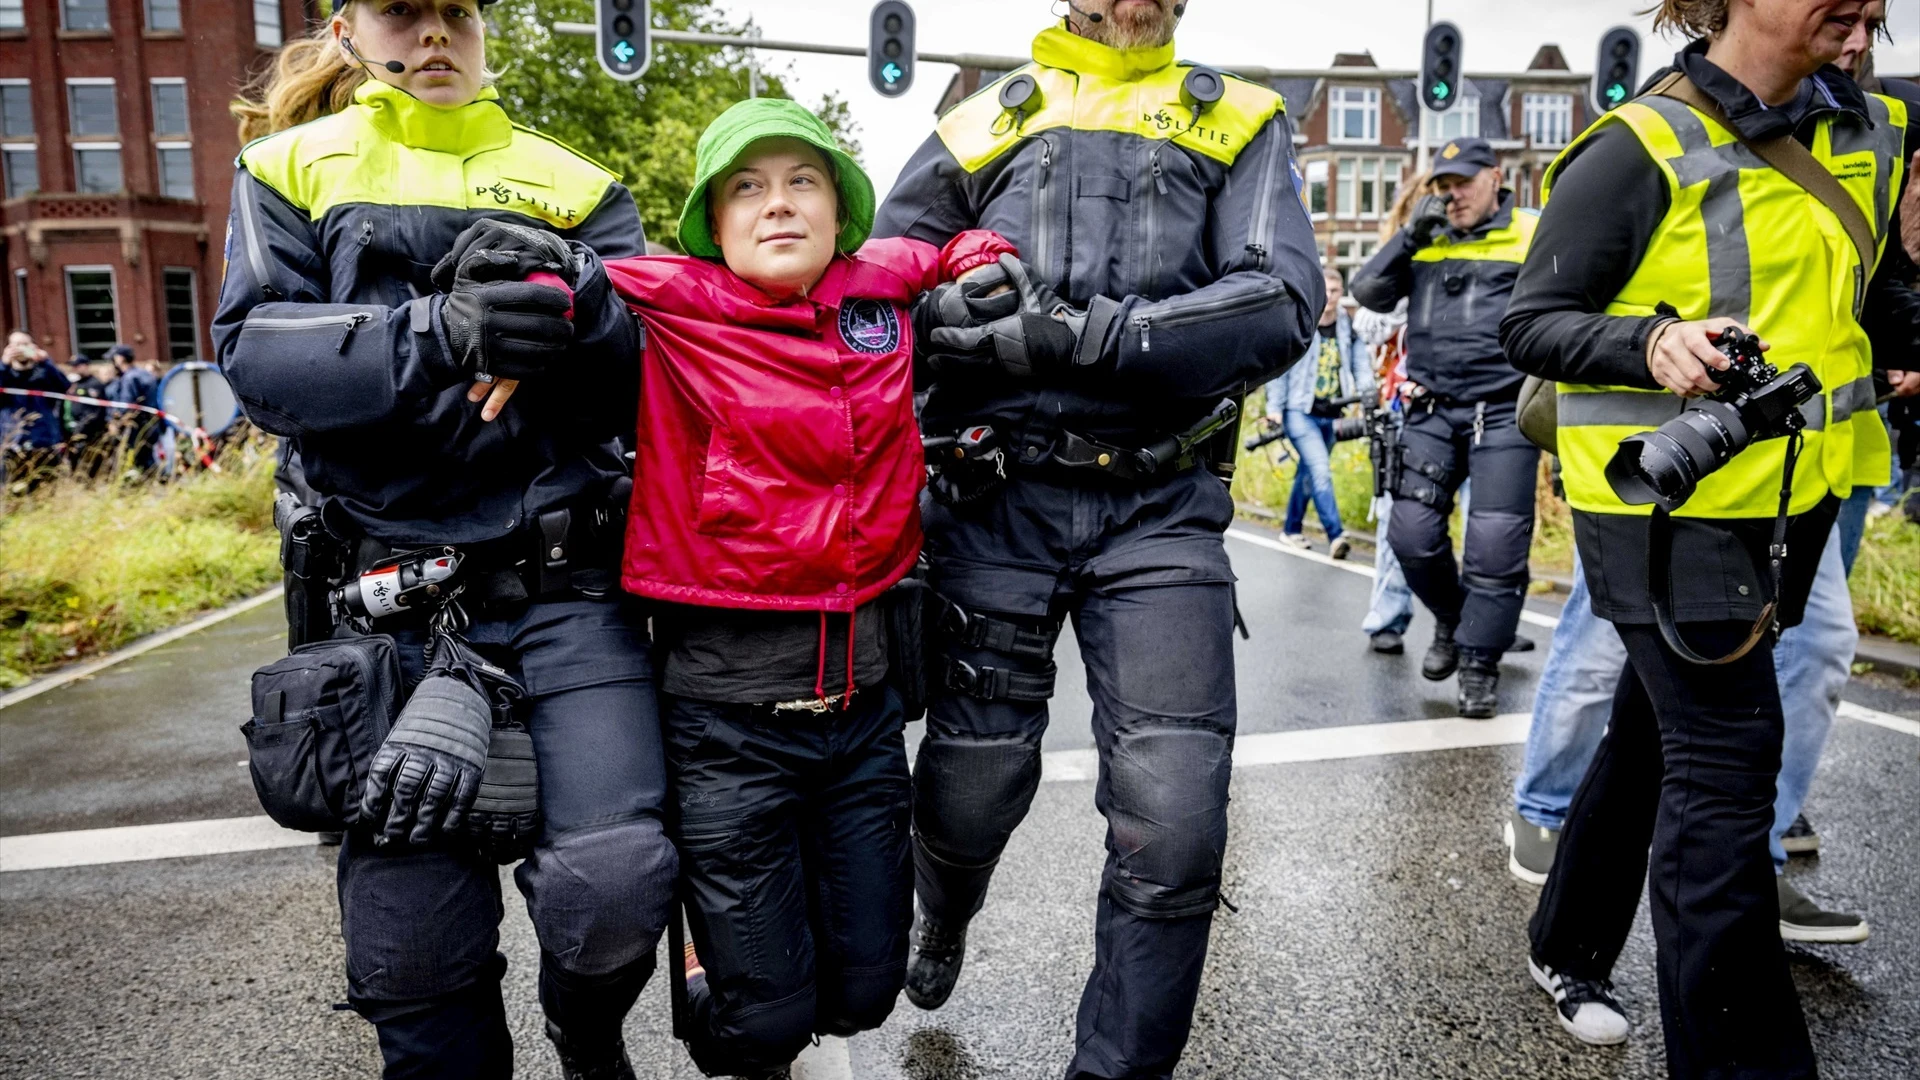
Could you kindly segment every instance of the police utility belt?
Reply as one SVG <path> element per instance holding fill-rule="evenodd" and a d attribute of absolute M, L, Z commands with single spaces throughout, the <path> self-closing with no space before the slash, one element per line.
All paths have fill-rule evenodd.
<path fill-rule="evenodd" d="M 1030 445 L 1019 459 L 1009 453 L 1009 441 L 990 424 L 971 425 L 950 435 L 928 435 L 924 440 L 931 490 L 936 498 L 949 505 L 963 505 L 980 499 L 998 489 L 1013 468 L 1053 469 L 1074 476 L 1101 476 L 1129 484 L 1150 484 L 1201 465 L 1209 465 L 1228 480 L 1233 470 L 1233 436 L 1240 410 L 1238 397 L 1222 398 L 1207 416 L 1180 433 L 1168 435 L 1145 445 L 1127 446 L 1062 429 L 1044 448 Z"/>

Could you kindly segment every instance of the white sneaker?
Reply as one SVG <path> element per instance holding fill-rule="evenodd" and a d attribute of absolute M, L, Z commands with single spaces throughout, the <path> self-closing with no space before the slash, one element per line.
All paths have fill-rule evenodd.
<path fill-rule="evenodd" d="M 1528 966 L 1534 981 L 1554 998 L 1556 1015 L 1562 1028 L 1581 1042 L 1596 1046 L 1616 1045 L 1628 1039 L 1630 1025 L 1608 979 L 1595 981 L 1562 977 L 1529 955 Z"/>
<path fill-rule="evenodd" d="M 1336 560 L 1345 560 L 1352 551 L 1352 542 L 1343 535 L 1332 542 L 1330 550 L 1330 557 Z"/>
<path fill-rule="evenodd" d="M 1281 537 L 1282 542 L 1299 549 L 1306 550 L 1311 550 L 1311 542 L 1301 533 L 1283 533 Z"/>

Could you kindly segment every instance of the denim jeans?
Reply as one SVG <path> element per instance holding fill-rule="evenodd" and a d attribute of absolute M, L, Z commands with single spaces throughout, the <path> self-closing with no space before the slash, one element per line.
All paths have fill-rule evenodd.
<path fill-rule="evenodd" d="M 1344 533 L 1332 479 L 1329 453 L 1333 442 L 1333 421 L 1287 409 L 1283 420 L 1285 431 L 1296 452 L 1299 462 L 1285 517 L 1284 532 L 1291 535 L 1302 532 L 1307 505 L 1310 498 L 1330 541 Z"/>
<path fill-rule="evenodd" d="M 1530 823 L 1552 829 L 1563 828 L 1568 806 L 1605 732 L 1626 651 L 1612 625 L 1592 615 L 1584 574 L 1576 558 L 1573 591 L 1562 613 L 1537 690 L 1523 767 L 1514 788 L 1516 810 Z M 1857 639 L 1836 530 L 1824 550 L 1803 623 L 1784 632 L 1774 653 L 1785 720 L 1785 739 L 1770 844 L 1776 871 L 1787 862 L 1780 838 L 1800 812 L 1826 742 L 1848 676 Z"/>
<path fill-rule="evenodd" d="M 1391 518 L 1393 499 L 1391 495 L 1383 495 L 1374 501 L 1377 536 L 1375 567 L 1376 571 L 1370 607 L 1362 626 L 1363 632 L 1370 636 L 1386 631 L 1404 635 L 1413 617 L 1413 597 L 1397 558 L 1385 539 Z"/>

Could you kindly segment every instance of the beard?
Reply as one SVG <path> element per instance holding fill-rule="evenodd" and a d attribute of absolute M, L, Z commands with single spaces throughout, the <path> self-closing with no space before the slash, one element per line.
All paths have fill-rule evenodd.
<path fill-rule="evenodd" d="M 1178 20 L 1171 10 L 1171 0 L 1155 0 L 1150 4 L 1130 4 L 1121 9 L 1117 0 L 1102 22 L 1086 24 L 1081 33 L 1090 39 L 1117 49 L 1154 48 L 1162 47 L 1172 42 Z"/>

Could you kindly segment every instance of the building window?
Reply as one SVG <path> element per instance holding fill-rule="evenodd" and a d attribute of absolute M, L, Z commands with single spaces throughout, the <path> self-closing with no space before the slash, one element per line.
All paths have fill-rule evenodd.
<path fill-rule="evenodd" d="M 176 363 L 198 359 L 198 331 L 197 296 L 195 288 L 195 274 L 192 269 L 169 267 L 163 269 L 163 286 L 169 360 Z"/>
<path fill-rule="evenodd" d="M 0 144 L 0 165 L 4 165 L 5 197 L 9 200 L 39 191 L 39 182 L 37 162 L 37 148 L 32 144 Z"/>
<path fill-rule="evenodd" d="M 1402 168 L 1399 158 L 1350 158 L 1341 158 L 1339 164 L 1337 216 L 1344 218 L 1376 218 L 1388 212 L 1396 195 Z"/>
<path fill-rule="evenodd" d="M 1358 171 L 1358 158 L 1340 158 L 1337 163 L 1337 197 L 1335 213 L 1337 217 L 1350 218 L 1357 215 L 1356 182 Z"/>
<path fill-rule="evenodd" d="M 11 329 L 31 333 L 30 306 L 30 296 L 27 269 L 19 268 L 14 271 L 15 326 Z"/>
<path fill-rule="evenodd" d="M 1377 143 L 1379 135 L 1379 110 L 1380 92 L 1377 88 L 1335 87 L 1329 91 L 1329 141 L 1333 143 Z"/>
<path fill-rule="evenodd" d="M 100 136 L 115 136 L 119 134 L 115 88 L 111 79 L 68 79 L 70 133 L 77 137 Z"/>
<path fill-rule="evenodd" d="M 180 142 L 161 142 L 156 147 L 159 170 L 159 194 L 169 198 L 191 200 L 195 198 L 193 166 L 191 144 Z"/>
<path fill-rule="evenodd" d="M 63 28 L 70 30 L 109 30 L 108 13 L 108 0 L 63 0 Z"/>
<path fill-rule="evenodd" d="M 1528 93 L 1523 96 L 1523 129 L 1526 135 L 1535 145 L 1543 147 L 1562 147 L 1571 139 L 1573 97 L 1566 94 L 1544 94 Z"/>
<path fill-rule="evenodd" d="M 113 194 L 124 190 L 120 143 L 82 143 L 75 146 L 76 189 L 81 193 L 94 194 Z"/>
<path fill-rule="evenodd" d="M 24 0 L 0 0 L 0 30 L 24 29 L 25 25 L 24 12 Z"/>
<path fill-rule="evenodd" d="M 1328 161 L 1320 160 L 1307 163 L 1305 172 L 1308 195 L 1308 209 L 1315 218 L 1324 218 L 1328 212 Z"/>
<path fill-rule="evenodd" d="M 188 107 L 185 80 L 176 78 L 151 80 L 152 101 L 154 122 L 153 135 L 165 137 L 186 137 L 189 133 Z"/>
<path fill-rule="evenodd" d="M 278 48 L 283 42 L 282 20 L 279 0 L 254 0 L 253 7 L 255 26 L 255 40 L 258 45 L 265 48 Z"/>
<path fill-rule="evenodd" d="M 0 81 L 0 135 L 10 138 L 29 138 L 35 135 L 30 86 L 26 80 L 9 79 Z"/>
<path fill-rule="evenodd" d="M 1429 140 L 1437 144 L 1458 138 L 1478 137 L 1480 133 L 1481 102 L 1477 94 L 1464 94 L 1454 108 L 1444 113 L 1436 113 L 1423 109 Z"/>
<path fill-rule="evenodd" d="M 112 269 L 104 266 L 67 267 L 66 283 L 72 347 L 74 352 L 93 358 L 101 357 L 119 340 Z"/>
<path fill-rule="evenodd" d="M 146 0 L 147 28 L 152 31 L 175 32 L 182 30 L 180 0 Z"/>

